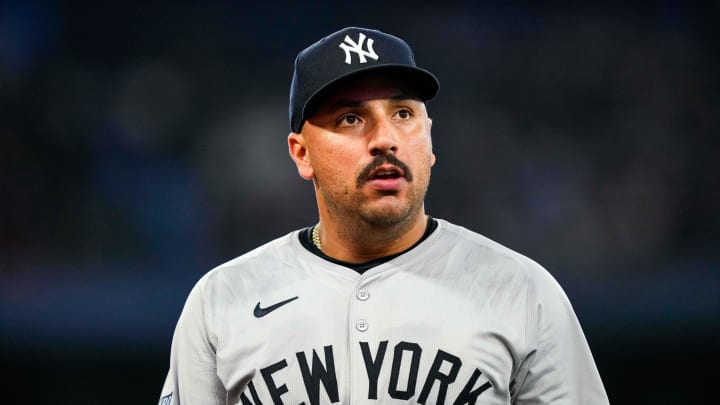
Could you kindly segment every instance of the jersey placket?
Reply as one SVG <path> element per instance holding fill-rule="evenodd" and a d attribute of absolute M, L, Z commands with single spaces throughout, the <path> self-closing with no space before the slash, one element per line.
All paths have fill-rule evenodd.
<path fill-rule="evenodd" d="M 353 295 L 350 299 L 350 310 L 348 314 L 349 357 L 348 372 L 349 376 L 348 393 L 348 397 L 351 403 L 359 403 L 363 402 L 362 382 L 364 382 L 364 363 L 358 346 L 359 342 L 368 340 L 367 336 L 367 332 L 370 328 L 372 319 L 368 317 L 369 313 L 368 308 L 370 297 L 370 292 L 367 286 L 367 280 L 361 279 L 353 291 Z"/>

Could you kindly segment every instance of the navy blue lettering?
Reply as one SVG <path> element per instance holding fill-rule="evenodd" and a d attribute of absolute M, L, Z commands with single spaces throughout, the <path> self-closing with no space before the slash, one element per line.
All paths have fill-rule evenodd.
<path fill-rule="evenodd" d="M 489 381 L 473 391 L 473 387 L 482 373 L 480 370 L 476 369 L 468 382 L 459 395 L 458 398 L 454 401 L 453 405 L 468 404 L 475 404 L 478 396 L 491 387 L 492 385 Z"/>
<path fill-rule="evenodd" d="M 460 358 L 442 350 L 438 350 L 437 354 L 434 360 L 429 372 L 417 402 L 424 405 L 436 380 L 440 383 L 438 392 L 436 404 L 444 404 L 449 384 L 454 382 L 462 364 Z M 448 374 L 443 374 L 440 370 L 443 362 L 447 362 L 451 363 L 451 368 Z"/>
<path fill-rule="evenodd" d="M 259 398 L 257 394 L 257 392 L 252 381 L 250 381 L 247 387 L 247 388 L 250 392 L 251 397 L 252 395 L 253 402 L 250 401 L 247 397 L 245 393 L 246 392 L 241 393 L 241 397 L 240 397 L 242 404 L 243 405 L 262 405 L 262 403 Z"/>
<path fill-rule="evenodd" d="M 308 396 L 312 405 L 316 405 L 320 403 L 320 382 L 324 385 L 327 394 L 332 403 L 339 402 L 338 388 L 332 346 L 325 346 L 324 349 L 325 362 L 327 370 L 323 365 L 314 349 L 313 352 L 312 367 L 309 366 L 305 353 L 301 352 L 296 353 L 301 372 Z"/>
<path fill-rule="evenodd" d="M 374 360 L 370 351 L 369 344 L 366 342 L 360 342 L 360 345 L 367 373 L 369 386 L 368 393 L 368 399 L 377 399 L 377 393 L 378 379 L 386 350 L 388 341 L 382 341 L 379 345 L 377 353 Z"/>
<path fill-rule="evenodd" d="M 392 398 L 404 400 L 410 399 L 414 395 L 416 386 L 420 359 L 422 350 L 420 346 L 416 343 L 411 343 L 402 341 L 395 346 L 390 382 L 388 389 L 388 393 Z M 407 386 L 404 391 L 400 390 L 398 386 L 400 369 L 402 361 L 403 354 L 406 350 L 412 354 Z"/>
<path fill-rule="evenodd" d="M 279 405 L 283 404 L 281 397 L 283 394 L 288 392 L 287 386 L 284 384 L 279 387 L 276 386 L 275 382 L 272 377 L 272 374 L 282 369 L 287 367 L 287 361 L 283 359 L 282 361 L 273 364 L 260 370 L 260 372 L 267 387 L 274 404 Z"/>

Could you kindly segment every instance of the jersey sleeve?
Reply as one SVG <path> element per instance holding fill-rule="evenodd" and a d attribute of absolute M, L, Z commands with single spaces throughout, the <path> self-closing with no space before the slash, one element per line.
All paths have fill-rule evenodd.
<path fill-rule="evenodd" d="M 170 358 L 170 367 L 161 394 L 159 405 L 187 405 L 202 404 L 213 405 L 226 403 L 226 393 L 223 385 L 217 375 L 216 350 L 217 339 L 209 329 L 210 319 L 204 292 L 206 277 L 197 283 L 189 295 L 179 319 L 173 337 Z"/>
<path fill-rule="evenodd" d="M 528 287 L 528 326 L 526 334 L 530 350 L 527 356 L 521 364 L 515 381 L 513 405 L 541 404 L 568 405 L 582 404 L 589 405 L 609 404 L 605 390 L 582 329 L 569 300 L 559 284 L 543 269 L 536 264 L 540 271 L 539 277 L 533 278 Z"/>

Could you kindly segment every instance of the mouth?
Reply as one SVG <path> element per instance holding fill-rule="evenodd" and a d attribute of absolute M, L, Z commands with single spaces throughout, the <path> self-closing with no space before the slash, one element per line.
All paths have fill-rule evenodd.
<path fill-rule="evenodd" d="M 359 188 L 366 184 L 378 190 L 387 191 L 396 191 L 402 187 L 406 183 L 412 182 L 413 178 L 412 174 L 408 166 L 391 153 L 387 155 L 379 155 L 375 157 L 373 161 L 362 170 L 357 179 L 357 187 Z"/>
<path fill-rule="evenodd" d="M 400 168 L 389 165 L 384 165 L 371 171 L 365 179 L 365 183 L 377 191 L 385 193 L 389 192 L 394 193 L 400 190 L 406 182 L 405 173 Z"/>
<path fill-rule="evenodd" d="M 399 178 L 404 177 L 404 172 L 400 169 L 394 166 L 388 166 L 384 165 L 384 166 L 379 167 L 374 170 L 370 172 L 366 179 L 367 181 L 380 180 L 390 180 Z"/>

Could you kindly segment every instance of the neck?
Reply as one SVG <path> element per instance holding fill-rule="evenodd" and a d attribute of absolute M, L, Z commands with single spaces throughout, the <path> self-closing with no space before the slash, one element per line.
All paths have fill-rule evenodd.
<path fill-rule="evenodd" d="M 427 217 L 422 209 L 417 213 L 401 223 L 385 226 L 374 225 L 363 221 L 334 221 L 328 218 L 321 218 L 318 231 L 323 253 L 337 260 L 350 263 L 364 263 L 379 258 L 399 253 L 408 249 L 421 239 L 427 227 Z"/>

